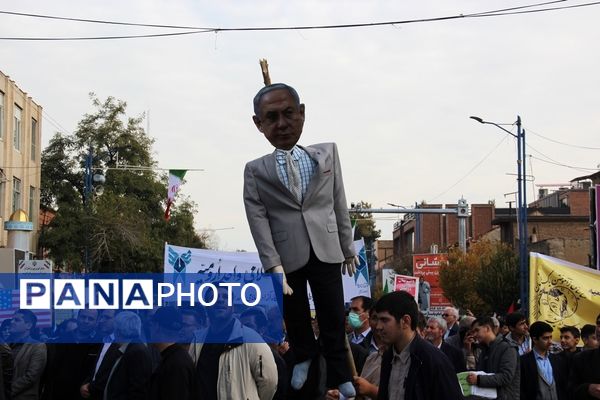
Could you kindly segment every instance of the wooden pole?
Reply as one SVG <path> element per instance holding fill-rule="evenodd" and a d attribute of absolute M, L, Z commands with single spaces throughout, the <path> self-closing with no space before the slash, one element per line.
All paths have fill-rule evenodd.
<path fill-rule="evenodd" d="M 345 339 L 345 345 L 347 353 L 348 361 L 349 366 L 351 371 L 352 377 L 357 376 L 359 375 L 356 368 L 353 357 L 349 341 L 347 335 L 344 335 Z"/>
<path fill-rule="evenodd" d="M 271 85 L 271 79 L 269 73 L 268 67 L 268 63 L 266 59 L 261 59 L 260 58 L 259 63 L 261 67 L 261 71 L 263 76 L 264 85 L 266 86 Z"/>

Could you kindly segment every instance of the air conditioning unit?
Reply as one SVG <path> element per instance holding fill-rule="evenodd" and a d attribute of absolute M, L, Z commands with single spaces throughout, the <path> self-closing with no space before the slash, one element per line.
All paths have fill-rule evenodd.
<path fill-rule="evenodd" d="M 0 248 L 0 273 L 9 273 L 13 274 L 17 273 L 18 269 L 19 262 L 22 260 L 29 260 L 30 256 L 30 252 L 11 248 Z"/>

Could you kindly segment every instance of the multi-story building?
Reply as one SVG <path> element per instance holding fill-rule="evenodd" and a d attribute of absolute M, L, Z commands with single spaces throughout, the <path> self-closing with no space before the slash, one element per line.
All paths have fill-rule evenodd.
<path fill-rule="evenodd" d="M 0 237 L 0 248 L 7 245 L 7 233 L 4 229 L 4 224 L 16 210 L 22 210 L 27 213 L 29 221 L 33 223 L 33 229 L 30 252 L 35 252 L 39 222 L 39 207 L 41 172 L 41 129 L 42 107 L 35 102 L 6 75 L 0 72 Z"/>
<path fill-rule="evenodd" d="M 582 265 L 588 265 L 590 261 L 590 206 L 589 183 L 583 182 L 560 188 L 552 192 L 547 189 L 540 189 L 536 200 L 528 205 L 527 228 L 527 239 L 529 251 L 537 252 L 559 258 Z M 510 244 L 516 247 L 518 242 L 518 231 L 516 209 L 495 209 L 495 217 L 492 222 L 500 227 L 502 241 Z"/>

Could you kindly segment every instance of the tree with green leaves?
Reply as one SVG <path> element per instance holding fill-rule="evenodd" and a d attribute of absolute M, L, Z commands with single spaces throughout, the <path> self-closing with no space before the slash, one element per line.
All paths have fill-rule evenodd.
<path fill-rule="evenodd" d="M 381 231 L 376 229 L 376 225 L 372 213 L 351 213 L 350 218 L 355 229 L 354 239 L 364 238 L 365 248 L 367 255 L 367 262 L 370 268 L 368 273 L 372 274 L 376 259 L 374 252 L 374 243 L 381 235 Z M 371 209 L 371 204 L 361 200 L 358 204 L 354 204 L 354 208 L 363 209 Z"/>
<path fill-rule="evenodd" d="M 477 278 L 475 284 L 476 290 L 479 296 L 484 302 L 488 304 L 492 311 L 500 315 L 504 315 L 513 303 L 516 303 L 519 298 L 519 278 L 518 257 L 510 246 L 506 243 L 496 242 L 488 262 L 482 266 L 481 272 Z"/>
<path fill-rule="evenodd" d="M 443 264 L 440 269 L 440 285 L 445 295 L 454 305 L 463 309 L 469 309 L 477 315 L 495 312 L 499 314 L 505 314 L 510 305 L 518 299 L 519 293 L 518 264 L 513 250 L 507 245 L 500 242 L 480 241 L 472 244 L 466 253 L 457 248 L 449 250 L 447 263 Z"/>
<path fill-rule="evenodd" d="M 378 239 L 381 235 L 381 230 L 377 230 L 375 221 L 373 217 L 372 213 L 351 213 L 350 218 L 352 222 L 356 227 L 355 238 L 359 237 L 363 237 L 366 243 L 368 241 L 372 242 Z M 371 209 L 371 204 L 365 201 L 361 201 L 353 206 L 354 208 L 361 209 Z"/>
<path fill-rule="evenodd" d="M 188 198 L 180 198 L 173 210 L 169 222 L 163 219 L 166 194 L 166 176 L 156 172 L 156 162 L 152 156 L 153 139 L 147 136 L 142 127 L 143 116 L 129 118 L 126 114 L 126 102 L 110 97 L 101 102 L 95 95 L 90 94 L 95 111 L 84 116 L 73 134 L 56 133 L 42 155 L 42 177 L 41 200 L 42 207 L 56 211 L 56 215 L 40 236 L 40 246 L 46 249 L 56 264 L 66 270 L 79 271 L 84 268 L 86 248 L 91 259 L 91 272 L 157 272 L 162 270 L 164 246 L 165 241 L 183 246 L 205 248 L 207 237 L 196 233 L 193 226 L 195 206 Z M 102 171 L 106 177 L 102 193 L 94 192 L 87 204 L 84 184 L 85 162 L 91 151 L 92 158 L 92 169 L 94 173 Z"/>

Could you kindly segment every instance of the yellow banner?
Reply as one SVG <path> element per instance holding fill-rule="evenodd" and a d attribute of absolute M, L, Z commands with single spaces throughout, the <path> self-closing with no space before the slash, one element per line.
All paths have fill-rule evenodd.
<path fill-rule="evenodd" d="M 580 329 L 586 324 L 595 324 L 596 318 L 600 311 L 600 272 L 596 270 L 575 264 L 559 259 L 537 253 L 530 253 L 530 278 L 529 315 L 530 323 L 537 321 L 545 321 L 554 327 L 554 340 L 559 340 L 560 333 L 558 329 L 564 326 L 575 326 Z"/>

